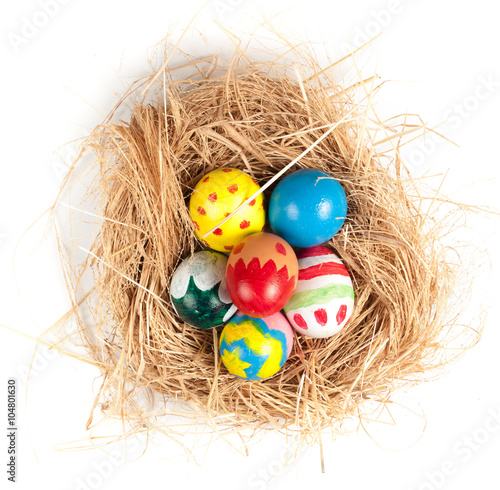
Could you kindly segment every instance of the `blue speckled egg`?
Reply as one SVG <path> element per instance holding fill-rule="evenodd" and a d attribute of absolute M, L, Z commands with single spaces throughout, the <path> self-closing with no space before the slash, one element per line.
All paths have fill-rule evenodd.
<path fill-rule="evenodd" d="M 309 247 L 318 245 L 325 242 L 334 236 L 341 227 L 345 220 L 347 212 L 347 201 L 345 193 L 339 182 L 327 173 L 316 169 L 302 169 L 289 174 L 279 182 L 272 194 L 269 205 L 269 220 L 272 230 L 293 246 L 300 247 Z"/>

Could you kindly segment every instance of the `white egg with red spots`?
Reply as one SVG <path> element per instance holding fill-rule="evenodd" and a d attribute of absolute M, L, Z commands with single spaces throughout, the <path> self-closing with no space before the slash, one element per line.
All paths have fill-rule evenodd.
<path fill-rule="evenodd" d="M 292 296 L 284 308 L 287 318 L 296 331 L 312 338 L 326 338 L 338 333 L 347 323 L 354 309 L 354 292 L 352 282 L 348 272 L 341 260 L 337 255 L 327 248 L 322 246 L 316 246 L 303 249 L 297 254 L 299 269 L 298 283 Z"/>

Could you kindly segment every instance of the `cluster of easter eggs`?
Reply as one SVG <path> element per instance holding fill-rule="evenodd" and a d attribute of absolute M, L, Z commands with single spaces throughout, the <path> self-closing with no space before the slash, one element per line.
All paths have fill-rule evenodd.
<path fill-rule="evenodd" d="M 276 185 L 270 199 L 267 216 L 273 233 L 264 232 L 266 214 L 262 193 L 255 195 L 261 187 L 248 174 L 233 168 L 221 168 L 208 173 L 199 180 L 190 199 L 189 210 L 195 233 L 209 249 L 195 253 L 183 261 L 173 274 L 170 287 L 171 301 L 178 316 L 189 325 L 204 329 L 224 325 L 219 341 L 219 351 L 222 362 L 231 374 L 247 380 L 261 380 L 276 375 L 288 358 L 293 347 L 294 331 L 312 338 L 326 338 L 338 333 L 348 321 L 354 309 L 354 291 L 348 271 L 338 256 L 323 244 L 337 233 L 345 220 L 347 209 L 346 195 L 340 183 L 327 173 L 314 169 L 297 170 L 284 178 Z M 228 216 L 249 199 L 251 200 L 231 217 Z"/>

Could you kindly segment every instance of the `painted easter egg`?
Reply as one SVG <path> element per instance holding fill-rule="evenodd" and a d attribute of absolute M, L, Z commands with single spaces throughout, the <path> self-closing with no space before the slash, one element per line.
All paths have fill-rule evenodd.
<path fill-rule="evenodd" d="M 257 380 L 269 378 L 278 372 L 290 355 L 293 343 L 293 331 L 285 316 L 279 312 L 263 318 L 253 318 L 238 312 L 226 325 L 222 331 L 219 344 L 220 356 L 224 364 L 230 373 L 244 379 Z"/>
<path fill-rule="evenodd" d="M 339 257 L 330 250 L 322 246 L 315 246 L 301 250 L 298 255 L 299 273 L 297 286 L 291 298 L 283 308 L 287 317 L 292 326 L 299 332 L 307 336 L 315 338 L 322 338 L 329 337 L 339 332 L 345 325 L 353 312 L 354 304 L 354 292 L 351 279 L 347 270 Z"/>
<path fill-rule="evenodd" d="M 256 233 L 245 238 L 234 248 L 229 257 L 226 272 L 226 279 L 228 291 L 231 299 L 238 309 L 251 317 L 265 317 L 281 310 L 291 297 L 296 286 L 298 275 L 298 265 L 295 253 L 289 244 L 280 237 L 269 233 Z"/>
<path fill-rule="evenodd" d="M 208 173 L 198 182 L 190 199 L 189 211 L 195 227 L 195 233 L 208 247 L 223 252 L 229 252 L 245 237 L 253 233 L 262 231 L 265 224 L 265 213 L 262 193 L 258 196 L 222 225 L 205 238 L 202 237 L 256 192 L 260 187 L 251 177 L 238 169 L 222 168 Z"/>
<path fill-rule="evenodd" d="M 236 311 L 236 307 L 232 303 L 227 291 L 225 281 L 225 271 L 227 263 L 227 258 L 224 254 L 207 250 L 193 254 L 182 262 L 173 274 L 170 286 L 170 294 L 172 303 L 177 314 L 188 324 L 203 329 L 214 327 L 222 324 L 231 318 Z"/>
<path fill-rule="evenodd" d="M 269 219 L 272 230 L 287 241 L 293 246 L 300 247 L 308 247 L 318 245 L 327 241 L 335 235 L 341 227 L 345 220 L 347 212 L 347 202 L 345 193 L 340 183 L 327 173 L 316 169 L 302 169 L 288 175 L 280 181 L 272 193 L 269 204 Z"/>

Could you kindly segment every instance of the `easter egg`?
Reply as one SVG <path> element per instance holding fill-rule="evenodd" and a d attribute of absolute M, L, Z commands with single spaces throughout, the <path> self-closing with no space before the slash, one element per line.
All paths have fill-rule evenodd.
<path fill-rule="evenodd" d="M 220 356 L 224 364 L 230 373 L 244 379 L 257 380 L 269 378 L 279 371 L 289 356 L 293 345 L 293 330 L 283 314 L 279 312 L 263 318 L 253 318 L 238 312 L 226 325 L 222 331 L 219 344 Z"/>
<path fill-rule="evenodd" d="M 170 294 L 172 303 L 177 314 L 184 321 L 190 325 L 204 329 L 218 326 L 230 319 L 236 311 L 236 307 L 232 303 L 227 291 L 225 281 L 225 271 L 227 263 L 227 257 L 223 254 L 208 250 L 195 253 L 183 261 L 173 274 L 170 286 Z"/>
<path fill-rule="evenodd" d="M 253 233 L 262 231 L 265 224 L 265 213 L 262 193 L 258 196 L 222 225 L 205 238 L 202 237 L 256 192 L 260 187 L 251 177 L 238 169 L 228 168 L 223 168 L 209 172 L 198 182 L 190 199 L 189 208 L 190 215 L 195 227 L 195 233 L 206 245 L 215 250 L 223 252 L 229 252 L 245 237 Z"/>
<path fill-rule="evenodd" d="M 274 232 L 296 247 L 308 247 L 318 245 L 327 241 L 335 235 L 341 227 L 346 217 L 347 211 L 347 202 L 345 193 L 340 183 L 327 173 L 316 169 L 302 169 L 288 175 L 279 182 L 271 195 L 268 214 L 271 227 Z"/>
<path fill-rule="evenodd" d="M 307 336 L 315 338 L 326 338 L 338 333 L 348 321 L 353 311 L 354 305 L 354 292 L 351 279 L 347 270 L 339 257 L 330 250 L 322 246 L 315 246 L 301 250 L 298 255 L 299 273 L 297 286 L 291 298 L 284 307 L 287 318 L 293 327 L 299 332 Z"/>
<path fill-rule="evenodd" d="M 237 308 L 247 315 L 254 317 L 265 317 L 281 310 L 293 294 L 298 279 L 298 265 L 295 253 L 289 244 L 278 236 L 268 233 L 256 233 L 245 238 L 234 248 L 229 257 L 226 272 L 226 279 L 228 291 L 231 299 Z"/>

